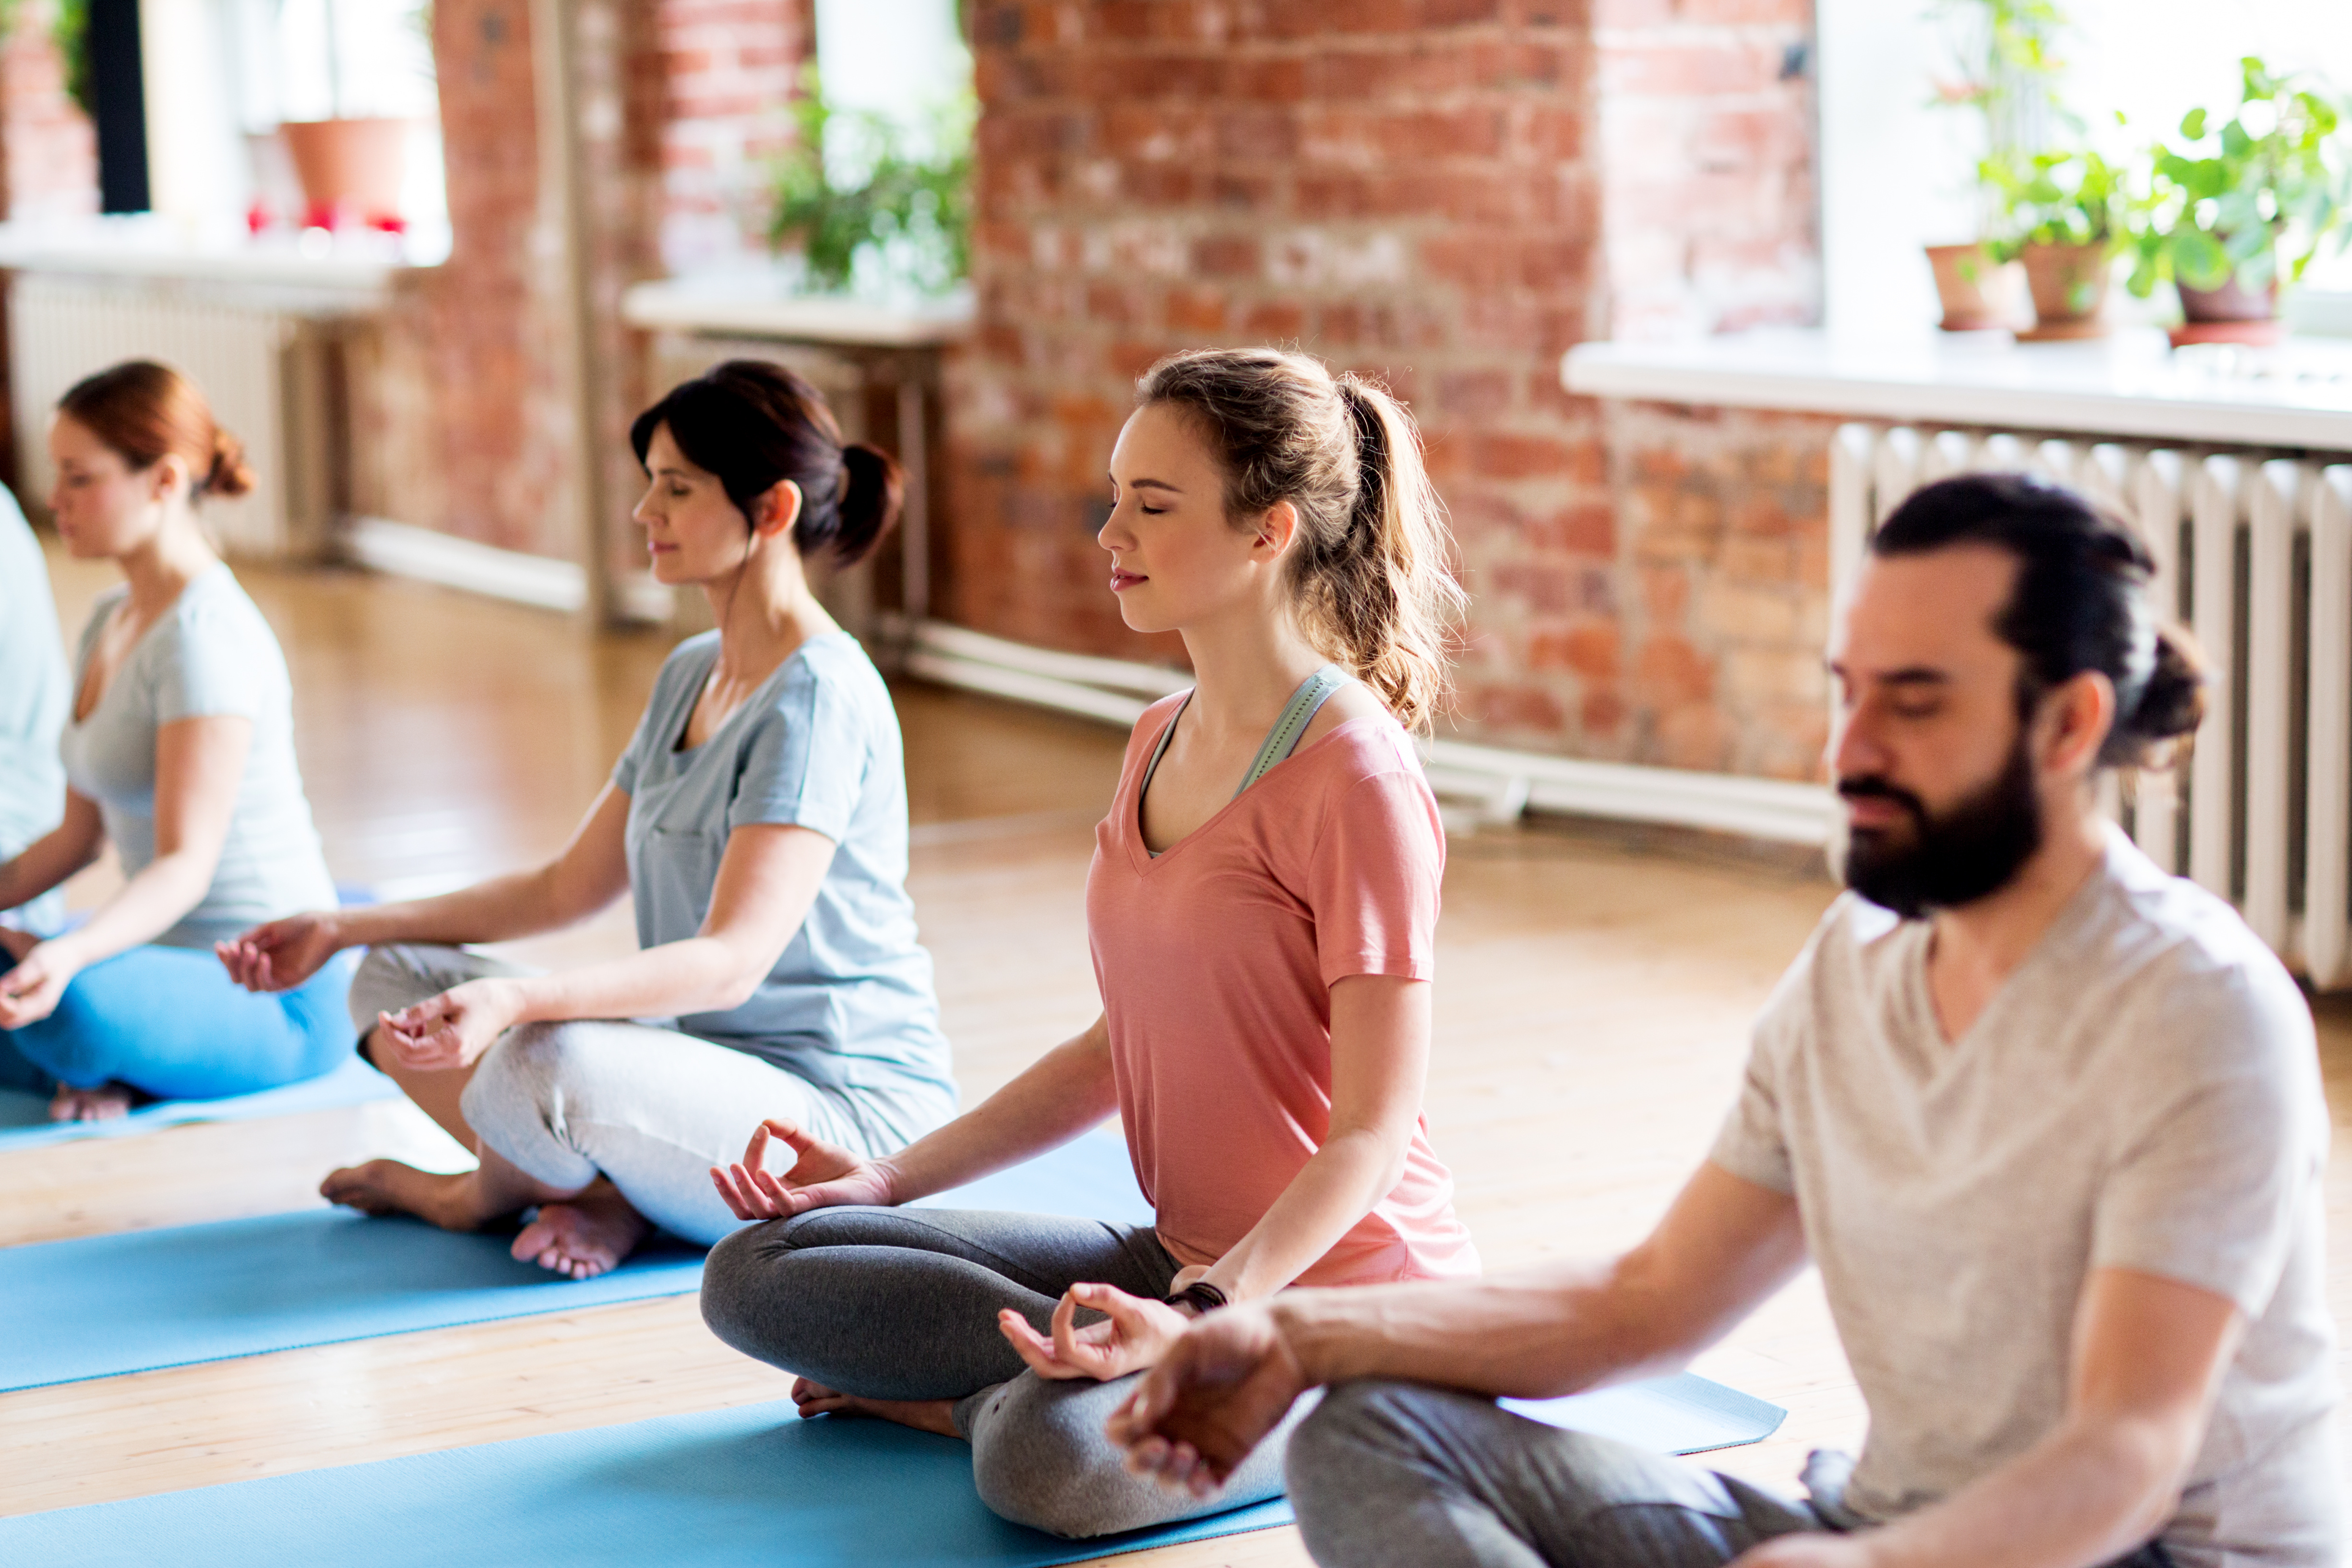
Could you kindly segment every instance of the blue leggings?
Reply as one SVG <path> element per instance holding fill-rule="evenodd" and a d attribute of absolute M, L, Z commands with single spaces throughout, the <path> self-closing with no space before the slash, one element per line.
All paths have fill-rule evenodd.
<path fill-rule="evenodd" d="M 87 1089 L 115 1081 L 158 1099 L 215 1099 L 254 1092 L 316 1077 L 354 1051 L 354 1037 L 344 1002 L 356 958 L 341 954 L 302 986 L 284 994 L 257 994 L 237 987 L 211 951 L 148 944 L 90 965 L 74 977 L 50 1016 L 15 1030 L 0 1030 L 0 1086 L 48 1093 L 61 1085 Z M 0 951 L 0 973 L 14 966 L 5 951 Z"/>

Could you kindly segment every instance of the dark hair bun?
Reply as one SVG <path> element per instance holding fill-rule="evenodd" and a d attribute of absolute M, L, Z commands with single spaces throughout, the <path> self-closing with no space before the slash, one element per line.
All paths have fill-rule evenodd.
<path fill-rule="evenodd" d="M 2117 722 L 2116 731 L 2141 743 L 2140 750 L 2194 732 L 2205 714 L 2207 677 L 2201 654 L 2185 632 L 2169 626 L 2158 632 L 2155 666 L 2131 713 Z"/>
<path fill-rule="evenodd" d="M 867 555 L 899 516 L 903 500 L 903 480 L 899 466 L 891 456 L 868 443 L 856 442 L 842 448 L 845 468 L 844 485 L 838 507 L 838 521 L 832 546 L 837 559 L 845 565 Z"/>
<path fill-rule="evenodd" d="M 234 498 L 247 494 L 254 488 L 255 475 L 247 462 L 241 442 L 226 429 L 215 427 L 210 464 L 206 472 L 199 477 L 198 490 L 204 495 Z"/>
<path fill-rule="evenodd" d="M 902 491 L 897 466 L 887 455 L 861 442 L 844 447 L 836 423 L 820 391 L 795 372 L 773 362 L 735 359 L 675 387 L 632 423 L 631 446 L 643 465 L 655 433 L 666 427 L 681 456 L 696 468 L 715 476 L 749 526 L 761 497 L 785 479 L 796 484 L 803 497 L 801 514 L 793 530 L 793 544 L 805 557 L 826 552 L 846 564 L 868 552 L 897 514 Z"/>

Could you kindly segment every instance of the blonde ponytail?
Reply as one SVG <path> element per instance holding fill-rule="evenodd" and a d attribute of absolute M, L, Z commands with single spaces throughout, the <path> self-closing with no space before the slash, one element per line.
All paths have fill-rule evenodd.
<path fill-rule="evenodd" d="M 1466 601 L 1450 569 L 1451 540 L 1423 461 L 1420 437 L 1404 407 L 1377 384 L 1352 375 L 1334 378 L 1322 363 L 1306 355 L 1258 349 L 1198 351 L 1170 356 L 1151 367 L 1139 384 L 1139 405 L 1166 404 L 1184 408 L 1196 419 L 1225 470 L 1225 510 L 1239 522 L 1288 500 L 1300 515 L 1289 578 L 1300 629 L 1317 650 L 1361 679 L 1408 728 L 1426 728 L 1447 687 L 1448 641 Z"/>

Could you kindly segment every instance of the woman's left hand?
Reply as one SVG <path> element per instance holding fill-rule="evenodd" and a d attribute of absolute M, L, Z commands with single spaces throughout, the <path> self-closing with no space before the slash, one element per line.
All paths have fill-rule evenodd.
<path fill-rule="evenodd" d="M 1188 1315 L 1162 1302 L 1136 1298 L 1105 1283 L 1072 1285 L 1058 1303 L 1051 1321 L 1052 1338 L 1041 1337 L 1019 1313 L 1009 1310 L 1000 1312 L 1000 1329 L 1028 1366 L 1042 1377 L 1059 1380 L 1086 1378 L 1107 1382 L 1153 1366 L 1192 1321 Z M 1075 1326 L 1075 1313 L 1082 1307 L 1106 1313 L 1104 1320 L 1081 1328 Z"/>
<path fill-rule="evenodd" d="M 54 942 L 35 942 L 17 954 L 15 966 L 0 977 L 0 1028 L 12 1029 L 30 1025 L 52 1015 L 68 986 L 81 966 Z M 19 944 L 12 940 L 7 945 L 14 952 Z"/>
<path fill-rule="evenodd" d="M 465 983 L 398 1012 L 378 1015 L 383 1040 L 395 1062 L 411 1071 L 449 1070 L 473 1066 L 502 1033 L 518 1023 L 521 1001 L 512 982 L 505 977 L 491 977 Z"/>

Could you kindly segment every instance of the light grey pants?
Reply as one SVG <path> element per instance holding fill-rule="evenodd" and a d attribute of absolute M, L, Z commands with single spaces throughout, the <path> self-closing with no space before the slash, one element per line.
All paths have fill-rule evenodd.
<path fill-rule="evenodd" d="M 622 1021 L 520 1025 L 499 1037 L 481 1058 L 460 1101 L 464 1117 L 487 1145 L 536 1180 L 564 1190 L 583 1187 L 602 1173 L 641 1214 L 674 1235 L 708 1246 L 740 1227 L 709 1181 L 709 1168 L 740 1159 L 752 1130 L 763 1117 L 788 1119 L 823 1139 L 868 1153 L 890 1152 L 953 1115 L 947 1097 L 854 1093 L 819 1087 L 746 1052 L 673 1030 Z M 444 945 L 394 944 L 371 949 L 349 993 L 353 1022 L 364 1034 L 381 1013 L 397 1011 L 472 978 L 529 972 L 482 954 Z"/>
<path fill-rule="evenodd" d="M 1811 1499 L 1794 1502 L 1733 1478 L 1608 1439 L 1552 1427 L 1510 1413 L 1479 1395 L 1407 1384 L 1359 1382 L 1335 1386 L 1294 1436 L 1288 1448 L 1287 1486 L 1306 1545 L 1321 1568 L 1717 1568 L 1765 1540 L 1788 1533 L 1867 1528 L 1839 1501 L 1846 1466 L 1842 1456 L 1817 1453 L 1805 1476 Z M 2112 1568 L 2168 1568 L 2162 1548 L 2153 1543 Z"/>
<path fill-rule="evenodd" d="M 1238 1508 L 1278 1494 L 1283 1444 L 1309 1403 L 1304 1401 L 1213 1500 L 1199 1500 L 1129 1475 L 1103 1426 L 1136 1379 L 1051 1381 L 1030 1373 L 996 1325 L 998 1310 L 1014 1309 L 1045 1333 L 1055 1306 L 1070 1284 L 1099 1281 L 1148 1300 L 1164 1296 L 1181 1267 L 1148 1228 L 1053 1215 L 921 1208 L 838 1207 L 745 1227 L 715 1248 L 706 1267 L 701 1297 L 704 1320 L 724 1342 L 755 1357 L 848 1394 L 889 1400 L 955 1399 L 954 1422 L 973 1447 L 976 1488 L 984 1503 L 1004 1518 L 1067 1538 L 1090 1538 Z"/>

